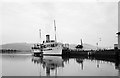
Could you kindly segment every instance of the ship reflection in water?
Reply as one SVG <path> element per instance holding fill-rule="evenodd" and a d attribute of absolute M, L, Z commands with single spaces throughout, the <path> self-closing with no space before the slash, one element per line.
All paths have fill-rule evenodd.
<path fill-rule="evenodd" d="M 36 57 L 31 55 L 17 54 L 3 54 L 2 57 L 2 75 L 5 76 L 120 76 L 120 60 L 115 58 L 98 57 L 76 56 L 67 57 L 59 56 L 50 56 Z"/>
<path fill-rule="evenodd" d="M 61 57 L 55 56 L 46 56 L 42 57 L 34 57 L 32 58 L 32 62 L 34 62 L 36 64 L 42 64 L 42 66 L 45 70 L 46 68 L 46 75 L 49 76 L 50 76 L 50 72 L 51 70 L 55 70 L 55 74 L 57 77 L 57 68 L 60 67 L 64 67 L 63 59 Z"/>

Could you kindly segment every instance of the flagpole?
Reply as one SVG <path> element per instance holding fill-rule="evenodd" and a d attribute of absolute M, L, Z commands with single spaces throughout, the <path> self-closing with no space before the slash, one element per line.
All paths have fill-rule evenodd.
<path fill-rule="evenodd" d="M 55 40 L 57 43 L 56 32 L 56 24 L 54 19 L 54 23 L 55 35 Z"/>

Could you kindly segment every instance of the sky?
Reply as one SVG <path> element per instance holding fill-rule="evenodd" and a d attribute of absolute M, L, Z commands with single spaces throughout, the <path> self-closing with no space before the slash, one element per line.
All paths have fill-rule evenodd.
<path fill-rule="evenodd" d="M 50 33 L 51 39 L 54 39 L 54 20 L 56 21 L 57 39 L 57 41 L 64 43 L 76 44 L 80 44 L 80 39 L 82 39 L 84 44 L 85 43 L 93 45 L 96 45 L 96 43 L 99 43 L 99 46 L 104 47 L 113 47 L 113 45 L 117 43 L 117 37 L 116 33 L 118 32 L 118 2 L 113 2 L 110 0 L 109 1 L 93 0 L 91 2 L 87 0 L 83 1 L 76 1 L 78 0 L 72 1 L 67 1 L 69 0 L 64 1 L 60 1 L 50 0 L 52 1 L 44 0 L 46 1 L 40 0 L 42 1 L 34 0 L 21 0 L 17 1 L 13 0 L 2 0 L 0 7 L 0 18 L 1 16 L 0 23 L 1 27 L 0 28 L 1 33 L 0 34 L 1 39 L 0 44 L 13 43 L 27 42 L 28 43 L 36 43 L 42 41 L 40 40 L 45 40 L 45 35 Z M 41 29 L 41 38 L 43 39 L 40 39 L 39 29 Z"/>

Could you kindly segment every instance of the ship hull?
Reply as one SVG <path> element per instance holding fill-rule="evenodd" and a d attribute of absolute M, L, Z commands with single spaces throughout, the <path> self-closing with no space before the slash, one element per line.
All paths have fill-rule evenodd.
<path fill-rule="evenodd" d="M 34 56 L 34 54 L 40 54 L 47 55 L 51 56 L 50 55 L 54 56 L 58 55 L 56 56 L 61 55 L 62 55 L 62 46 L 61 45 L 56 47 L 50 48 L 45 48 L 41 51 L 42 50 L 38 49 L 32 51 Z"/>

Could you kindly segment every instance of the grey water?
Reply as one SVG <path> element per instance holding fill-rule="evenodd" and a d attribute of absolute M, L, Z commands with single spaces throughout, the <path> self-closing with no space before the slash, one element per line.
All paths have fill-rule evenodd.
<path fill-rule="evenodd" d="M 120 76 L 120 67 L 119 69 L 120 64 L 119 63 L 117 67 L 115 62 L 113 62 L 102 60 L 98 60 L 85 57 L 80 56 L 78 57 L 70 57 L 54 56 L 49 56 L 37 57 L 33 56 L 30 54 L 0 54 L 2 55 L 0 59 L 2 62 L 2 76 Z"/>

